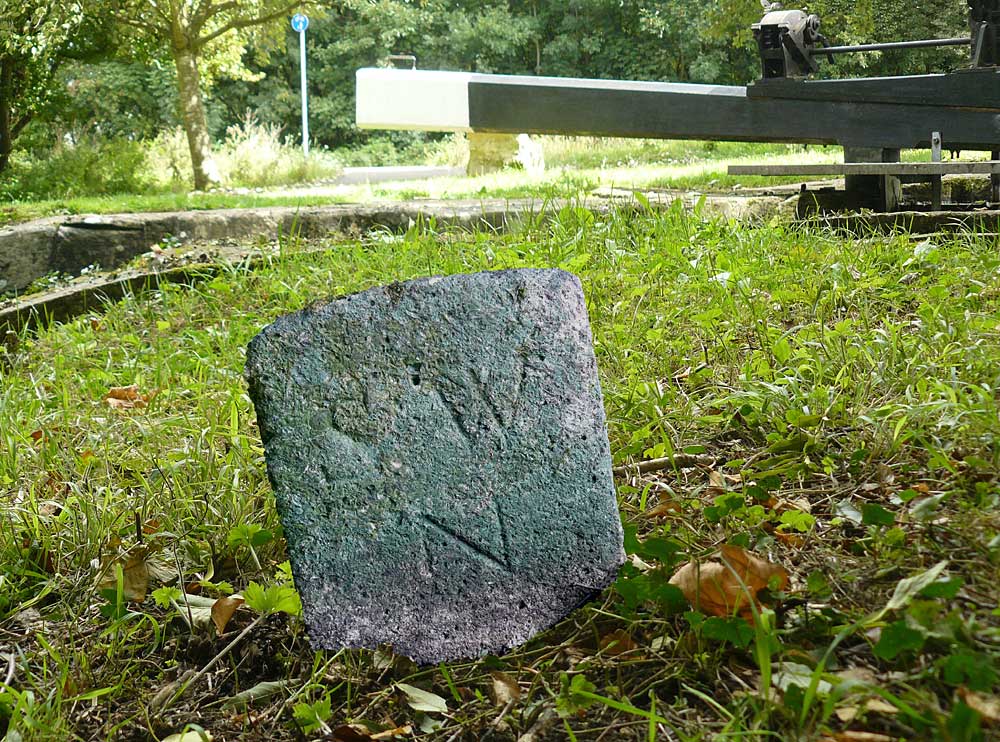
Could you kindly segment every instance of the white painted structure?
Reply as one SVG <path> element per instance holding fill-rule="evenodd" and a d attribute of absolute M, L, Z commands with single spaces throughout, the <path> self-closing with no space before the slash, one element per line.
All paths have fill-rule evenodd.
<path fill-rule="evenodd" d="M 471 73 L 372 68 L 364 68 L 357 71 L 356 121 L 360 128 L 470 132 L 468 84 L 472 77 Z"/>

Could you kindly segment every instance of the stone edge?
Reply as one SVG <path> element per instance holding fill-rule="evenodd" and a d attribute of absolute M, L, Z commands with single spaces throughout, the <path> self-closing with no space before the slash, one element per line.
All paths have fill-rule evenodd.
<path fill-rule="evenodd" d="M 49 218 L 0 230 L 0 271 L 0 277 L 11 282 L 10 265 L 23 272 L 15 284 L 26 285 L 51 271 L 54 263 L 67 272 L 78 272 L 93 263 L 95 253 L 114 253 L 115 263 L 101 268 L 113 269 L 149 251 L 152 246 L 166 238 L 184 234 L 186 242 L 291 235 L 307 239 L 357 234 L 379 229 L 400 233 L 414 224 L 431 220 L 440 227 L 470 229 L 478 225 L 504 231 L 512 220 L 534 214 L 542 215 L 554 205 L 526 199 L 491 201 L 432 202 L 362 206 L 348 205 L 310 208 L 278 207 L 264 209 L 199 211 L 78 217 L 72 220 Z M 138 269 L 96 275 L 90 280 L 22 300 L 0 310 L 0 333 L 47 326 L 100 308 L 104 303 L 121 299 L 128 293 L 158 286 L 162 282 L 189 281 L 218 272 L 219 264 L 197 263 L 171 269 Z M 243 251 L 231 256 L 228 261 L 253 259 L 254 251 Z M 70 256 L 75 263 L 66 265 Z M 595 209 L 607 209 L 601 203 Z"/>

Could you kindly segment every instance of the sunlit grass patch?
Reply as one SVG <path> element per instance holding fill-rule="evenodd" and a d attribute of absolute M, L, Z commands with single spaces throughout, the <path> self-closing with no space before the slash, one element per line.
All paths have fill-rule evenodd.
<path fill-rule="evenodd" d="M 1000 256 L 995 236 L 849 238 L 787 226 L 750 227 L 682 212 L 597 214 L 568 206 L 550 222 L 527 222 L 508 233 L 440 233 L 425 223 L 400 236 L 379 232 L 305 255 L 291 243 L 259 269 L 232 268 L 194 287 L 168 286 L 21 341 L 21 351 L 3 365 L 0 396 L 0 681 L 11 656 L 12 678 L 0 695 L 0 724 L 28 739 L 164 737 L 191 722 L 225 738 L 291 739 L 350 724 L 369 736 L 410 725 L 409 736 L 513 739 L 535 727 L 555 738 L 612 739 L 814 738 L 847 729 L 912 739 L 951 739 L 982 724 L 997 686 L 1000 629 L 995 586 L 1000 537 L 997 437 L 1000 433 Z M 526 267 L 561 267 L 580 275 L 586 291 L 606 406 L 630 559 L 614 589 L 509 656 L 421 669 L 384 652 L 311 652 L 289 593 L 284 546 L 265 475 L 262 449 L 242 375 L 245 344 L 265 323 L 315 300 L 421 275 Z M 693 609 L 668 580 L 687 561 L 718 562 L 723 544 L 784 568 L 791 581 L 740 617 Z M 233 592 L 252 597 L 223 627 L 193 620 L 184 594 L 214 601 Z M 109 389 L 136 385 L 132 408 L 107 403 Z M 146 581 L 146 600 L 128 600 L 125 591 Z M 640 474 L 637 461 L 662 461 Z"/>

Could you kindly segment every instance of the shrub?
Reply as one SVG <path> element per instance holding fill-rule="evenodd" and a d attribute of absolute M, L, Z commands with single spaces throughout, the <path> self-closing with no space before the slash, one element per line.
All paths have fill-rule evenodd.
<path fill-rule="evenodd" d="M 186 134 L 180 126 L 175 128 L 162 130 L 152 141 L 146 143 L 146 156 L 149 169 L 156 184 L 162 187 L 171 187 L 177 189 L 189 187 L 194 180 Z"/>
<path fill-rule="evenodd" d="M 313 150 L 307 159 L 297 144 L 281 137 L 282 130 L 278 126 L 260 123 L 254 114 L 248 112 L 239 123 L 227 128 L 224 140 L 215 148 L 214 155 L 225 187 L 264 187 L 308 182 L 336 176 L 341 172 L 340 164 L 331 154 L 323 150 Z M 181 190 L 190 188 L 193 178 L 186 133 L 179 127 L 161 133 L 147 145 L 147 157 L 155 182 L 161 187 Z"/>
<path fill-rule="evenodd" d="M 0 191 L 6 200 L 24 200 L 144 192 L 152 185 L 152 178 L 146 165 L 145 149 L 141 143 L 124 139 L 87 139 L 75 144 L 60 144 L 44 158 L 27 157 L 13 161 L 9 173 L 5 173 Z"/>
<path fill-rule="evenodd" d="M 313 150 L 307 158 L 297 143 L 281 138 L 282 128 L 276 125 L 260 123 L 253 112 L 247 112 L 242 121 L 227 128 L 225 139 L 215 155 L 226 186 L 262 187 L 312 181 L 338 175 L 341 170 L 338 162 L 328 153 L 322 150 Z"/>
<path fill-rule="evenodd" d="M 345 165 L 356 167 L 388 166 L 395 165 L 464 165 L 468 159 L 468 145 L 464 134 L 449 135 L 439 138 L 419 132 L 392 132 L 387 134 L 374 136 L 365 143 L 350 149 L 338 150 L 338 155 Z"/>

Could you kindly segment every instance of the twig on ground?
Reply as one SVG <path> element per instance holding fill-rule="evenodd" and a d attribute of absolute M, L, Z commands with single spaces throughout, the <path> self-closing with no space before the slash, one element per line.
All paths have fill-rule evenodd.
<path fill-rule="evenodd" d="M 9 687 L 14 678 L 16 666 L 14 653 L 12 652 L 7 655 L 8 662 L 8 666 L 6 675 L 2 685 L 5 687 Z"/>
<path fill-rule="evenodd" d="M 267 614 L 260 614 L 234 639 L 200 670 L 184 683 L 170 699 L 163 706 L 161 713 L 170 708 L 174 703 L 178 701 L 189 688 L 208 673 L 211 669 L 229 654 L 235 647 L 240 642 L 255 628 L 263 621 Z"/>
<path fill-rule="evenodd" d="M 671 468 L 688 468 L 702 466 L 712 467 L 718 461 L 717 457 L 703 454 L 699 455 L 677 454 L 673 456 L 642 461 L 636 464 L 627 464 L 613 468 L 613 473 L 618 476 L 630 474 L 643 474 Z"/>
<path fill-rule="evenodd" d="M 497 727 L 514 706 L 518 699 L 511 698 L 505 705 L 495 719 L 491 722 L 491 726 Z"/>

